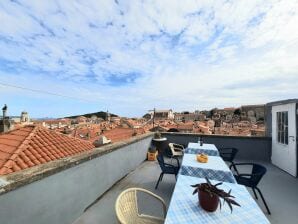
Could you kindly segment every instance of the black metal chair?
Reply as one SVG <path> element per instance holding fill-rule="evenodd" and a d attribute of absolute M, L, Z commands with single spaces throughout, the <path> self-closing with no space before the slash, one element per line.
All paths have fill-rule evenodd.
<path fill-rule="evenodd" d="M 231 147 L 227 147 L 225 148 L 221 148 L 219 149 L 219 153 L 221 157 L 224 161 L 230 162 L 232 167 L 233 167 L 237 174 L 238 174 L 238 170 L 237 169 L 234 165 L 234 161 L 235 157 L 239 150 L 236 148 Z"/>
<path fill-rule="evenodd" d="M 179 144 L 173 143 L 169 143 L 170 154 L 168 155 L 171 159 L 171 164 L 173 159 L 175 159 L 177 162 L 178 167 L 180 167 L 179 157 L 180 158 L 182 158 L 184 153 L 184 146 Z"/>
<path fill-rule="evenodd" d="M 177 179 L 177 175 L 179 170 L 179 166 L 175 166 L 167 163 L 165 163 L 164 158 L 162 154 L 158 154 L 157 159 L 162 172 L 161 173 L 158 180 L 156 185 L 155 188 L 156 189 L 157 189 L 160 181 L 162 181 L 163 175 L 166 174 L 171 174 L 175 175 L 176 180 Z"/>
<path fill-rule="evenodd" d="M 238 184 L 244 185 L 244 186 L 252 188 L 254 194 L 256 199 L 258 199 L 258 197 L 256 193 L 256 189 L 257 190 L 267 210 L 268 214 L 272 214 L 271 213 L 267 204 L 260 190 L 257 186 L 260 181 L 267 171 L 267 169 L 263 166 L 258 164 L 252 163 L 235 163 L 232 165 L 231 163 L 230 168 L 243 165 L 247 165 L 252 166 L 252 170 L 251 174 L 245 173 L 239 174 L 234 176 Z"/>

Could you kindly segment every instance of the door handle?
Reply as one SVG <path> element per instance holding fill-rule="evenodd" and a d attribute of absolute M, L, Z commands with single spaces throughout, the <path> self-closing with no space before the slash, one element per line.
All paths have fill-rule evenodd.
<path fill-rule="evenodd" d="M 289 136 L 290 139 L 291 137 L 294 142 L 295 140 L 295 136 Z"/>

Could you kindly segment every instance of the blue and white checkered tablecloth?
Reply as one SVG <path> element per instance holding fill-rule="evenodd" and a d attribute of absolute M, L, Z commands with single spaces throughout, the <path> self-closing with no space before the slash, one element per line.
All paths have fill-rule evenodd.
<path fill-rule="evenodd" d="M 236 183 L 236 181 L 232 173 L 232 172 L 220 170 L 211 169 L 207 169 L 189 166 L 181 166 L 179 173 L 179 174 L 183 175 L 188 176 L 203 178 L 207 177 L 208 179 L 232 183 Z"/>
<path fill-rule="evenodd" d="M 203 145 L 200 145 L 200 143 L 196 143 L 190 142 L 189 141 L 188 148 L 201 149 L 213 150 L 218 151 L 217 147 L 213 144 L 204 143 Z"/>
<path fill-rule="evenodd" d="M 192 154 L 184 154 L 181 167 L 179 173 L 179 174 L 184 175 L 198 177 L 203 178 L 207 177 L 212 180 L 224 181 L 225 182 L 236 183 L 236 181 L 232 173 L 226 164 L 222 159 L 221 157 L 213 156 L 209 156 L 208 158 L 208 162 L 206 163 L 201 163 L 197 162 L 196 157 L 196 155 Z"/>
<path fill-rule="evenodd" d="M 210 156 L 219 156 L 219 152 L 215 150 L 206 149 L 192 148 L 186 148 L 184 151 L 184 153 L 193 154 L 198 154 L 202 153 L 206 154 Z"/>
<path fill-rule="evenodd" d="M 227 204 L 223 205 L 221 211 L 219 208 L 214 212 L 212 213 L 204 211 L 198 204 L 198 195 L 191 195 L 194 189 L 189 185 L 205 182 L 205 180 L 201 178 L 179 175 L 166 217 L 165 224 L 190 224 L 194 223 L 197 224 L 202 223 L 206 224 L 219 223 L 235 223 L 239 224 L 243 223 L 250 224 L 264 224 L 270 223 L 244 186 L 230 183 L 224 183 L 218 187 L 227 191 L 232 190 L 231 194 L 235 196 L 235 200 L 242 206 L 240 207 L 233 206 L 233 211 L 232 214 Z M 217 183 L 217 181 L 212 181 L 213 183 Z"/>

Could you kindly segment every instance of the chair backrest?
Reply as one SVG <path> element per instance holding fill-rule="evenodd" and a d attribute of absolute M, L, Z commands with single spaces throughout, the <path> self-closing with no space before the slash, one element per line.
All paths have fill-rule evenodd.
<path fill-rule="evenodd" d="M 220 155 L 224 161 L 233 162 L 233 160 L 234 160 L 237 153 L 238 153 L 238 149 L 236 148 L 232 148 L 232 147 L 230 148 L 220 148 L 219 151 Z"/>
<path fill-rule="evenodd" d="M 137 189 L 135 188 L 131 188 L 122 192 L 118 197 L 116 201 L 115 207 L 116 211 L 117 218 L 118 220 L 121 224 L 132 223 L 132 220 L 136 220 L 138 215 L 137 200 Z"/>
<path fill-rule="evenodd" d="M 173 155 L 175 155 L 174 144 L 173 143 L 169 143 L 169 147 L 172 154 Z"/>
<path fill-rule="evenodd" d="M 116 215 L 118 220 L 121 224 L 138 224 L 140 223 L 139 216 L 140 216 L 138 208 L 138 202 L 137 193 L 140 192 L 144 193 L 156 199 L 162 203 L 163 213 L 164 218 L 165 218 L 166 212 L 166 205 L 163 199 L 157 195 L 145 189 L 139 188 L 130 188 L 128 189 L 123 191 L 118 197 L 115 204 Z M 145 223 L 152 223 L 149 218 L 152 218 L 164 221 L 163 218 L 159 218 L 146 215 L 148 222 Z"/>
<path fill-rule="evenodd" d="M 267 171 L 267 169 L 263 166 L 262 165 L 253 163 L 251 182 L 254 186 L 257 186 L 260 181 Z"/>
<path fill-rule="evenodd" d="M 163 155 L 162 154 L 158 154 L 157 157 L 158 162 L 160 167 L 162 171 L 165 171 L 166 169 Z"/>

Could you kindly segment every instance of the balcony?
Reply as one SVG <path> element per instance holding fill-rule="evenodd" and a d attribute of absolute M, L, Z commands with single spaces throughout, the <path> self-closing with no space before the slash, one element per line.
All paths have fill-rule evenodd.
<path fill-rule="evenodd" d="M 157 190 L 154 189 L 160 170 L 157 162 L 144 161 L 148 147 L 152 138 L 152 134 L 145 134 L 126 141 L 99 148 L 92 153 L 82 155 L 54 162 L 0 178 L 0 203 L 1 207 L 0 214 L 0 223 L 58 223 L 67 224 L 116 223 L 114 204 L 119 193 L 130 187 L 141 187 L 149 190 L 163 197 L 168 206 L 175 186 L 175 178 L 170 175 L 165 175 Z M 268 215 L 261 201 L 256 200 L 258 204 L 271 223 L 296 223 L 298 207 L 298 179 L 293 177 L 274 166 L 270 163 L 271 143 L 271 138 L 253 137 L 209 136 L 205 136 L 203 141 L 214 144 L 218 147 L 233 146 L 239 148 L 238 161 L 252 161 L 260 163 L 267 167 L 268 172 L 262 180 L 259 186 L 263 193 L 271 210 L 272 215 Z M 197 141 L 198 136 L 194 134 L 164 133 L 170 142 L 184 144 Z M 140 205 L 142 210 L 153 215 L 160 215 L 161 208 L 152 206 L 154 202 L 141 195 Z"/>

